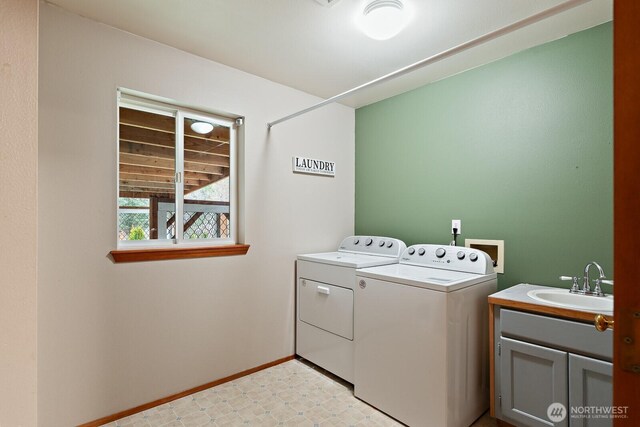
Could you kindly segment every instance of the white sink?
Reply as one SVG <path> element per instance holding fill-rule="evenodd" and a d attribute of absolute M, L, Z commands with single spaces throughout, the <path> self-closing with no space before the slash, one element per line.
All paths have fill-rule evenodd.
<path fill-rule="evenodd" d="M 538 289 L 532 290 L 527 293 L 529 297 L 541 302 L 561 307 L 598 312 L 613 312 L 613 295 L 608 295 L 604 297 L 600 297 L 570 293 L 568 289 L 551 288 L 549 289 Z"/>

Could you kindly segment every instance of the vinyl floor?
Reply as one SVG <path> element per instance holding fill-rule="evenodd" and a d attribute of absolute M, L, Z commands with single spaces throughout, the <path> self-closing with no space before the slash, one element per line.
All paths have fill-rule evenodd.
<path fill-rule="evenodd" d="M 354 397 L 351 385 L 323 372 L 312 365 L 300 360 L 292 360 L 250 375 L 185 397 L 105 425 L 109 427 L 172 427 L 222 426 L 299 426 L 318 427 L 329 426 L 387 427 L 404 425 Z M 472 427 L 496 427 L 496 421 L 485 414 Z"/>

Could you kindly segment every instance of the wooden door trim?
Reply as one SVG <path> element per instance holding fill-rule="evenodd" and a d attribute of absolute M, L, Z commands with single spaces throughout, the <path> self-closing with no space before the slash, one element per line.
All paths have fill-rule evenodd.
<path fill-rule="evenodd" d="M 638 243 L 640 239 L 640 150 L 640 80 L 637 75 L 640 68 L 640 3 L 636 0 L 615 0 L 614 5 L 614 260 L 615 294 L 614 315 L 615 322 L 614 337 L 614 406 L 628 408 L 627 417 L 613 419 L 616 427 L 640 425 L 640 374 L 631 372 L 630 367 L 635 364 L 640 365 L 640 320 L 632 315 L 640 310 L 640 276 L 638 266 Z"/>

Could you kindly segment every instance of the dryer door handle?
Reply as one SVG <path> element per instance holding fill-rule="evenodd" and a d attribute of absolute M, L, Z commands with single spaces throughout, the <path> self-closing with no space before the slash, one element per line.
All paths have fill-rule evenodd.
<path fill-rule="evenodd" d="M 321 286 L 317 286 L 317 292 L 322 294 L 329 295 L 330 295 L 330 289 L 327 287 Z"/>

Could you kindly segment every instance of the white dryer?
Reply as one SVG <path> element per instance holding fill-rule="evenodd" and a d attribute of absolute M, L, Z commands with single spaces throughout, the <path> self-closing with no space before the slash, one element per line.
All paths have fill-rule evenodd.
<path fill-rule="evenodd" d="M 297 255 L 297 270 L 296 353 L 306 359 L 342 378 L 353 384 L 354 295 L 354 288 L 356 284 L 356 269 L 397 263 L 406 246 L 402 241 L 392 238 L 368 236 L 352 236 L 344 239 L 336 252 Z"/>
<path fill-rule="evenodd" d="M 489 407 L 488 295 L 496 291 L 497 282 L 491 259 L 482 251 L 461 247 L 420 244 L 411 246 L 404 251 L 398 264 L 360 269 L 356 273 L 358 282 L 355 298 L 355 355 L 354 392 L 357 397 L 404 423 L 413 426 L 468 427 Z"/>

